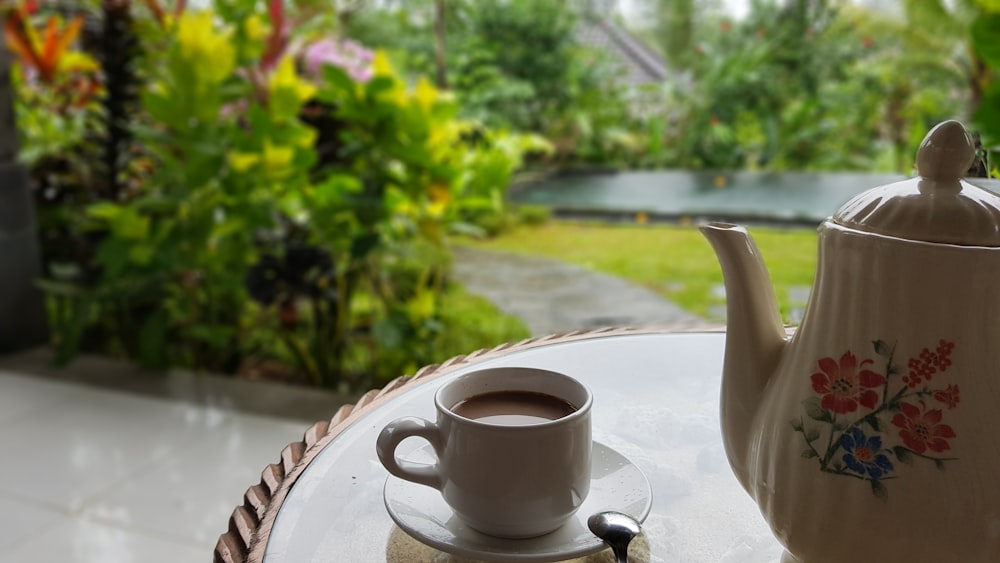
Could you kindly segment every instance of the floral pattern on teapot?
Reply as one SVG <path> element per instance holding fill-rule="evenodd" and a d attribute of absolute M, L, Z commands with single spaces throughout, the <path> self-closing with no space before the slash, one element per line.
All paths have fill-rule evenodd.
<path fill-rule="evenodd" d="M 917 356 L 910 358 L 905 368 L 894 361 L 895 347 L 881 340 L 873 341 L 874 353 L 886 363 L 880 374 L 873 359 L 859 360 L 849 349 L 838 360 L 830 356 L 817 361 L 819 371 L 811 375 L 812 396 L 803 402 L 805 416 L 791 422 L 793 429 L 802 435 L 807 447 L 802 454 L 803 458 L 817 460 L 820 471 L 867 481 L 876 497 L 888 499 L 888 490 L 882 482 L 900 477 L 901 465 L 911 465 L 916 462 L 932 462 L 940 469 L 955 457 L 946 457 L 956 433 L 950 425 L 944 423 L 945 411 L 957 408 L 959 403 L 959 386 L 942 382 L 938 376 L 949 370 L 954 343 L 942 339 L 934 350 L 924 347 Z"/>

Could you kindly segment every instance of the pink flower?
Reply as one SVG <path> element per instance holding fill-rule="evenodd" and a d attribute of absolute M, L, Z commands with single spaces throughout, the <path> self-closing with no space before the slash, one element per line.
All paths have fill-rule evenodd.
<path fill-rule="evenodd" d="M 354 80 L 358 82 L 366 82 L 372 78 L 371 62 L 373 58 L 373 53 L 355 41 L 324 38 L 312 43 L 305 48 L 303 55 L 305 69 L 306 73 L 314 78 L 321 78 L 322 66 L 329 65 L 336 66 L 342 69 Z"/>
<path fill-rule="evenodd" d="M 957 385 L 948 385 L 946 389 L 934 392 L 934 399 L 946 405 L 949 410 L 957 407 L 960 399 L 959 396 L 959 389 Z"/>
<path fill-rule="evenodd" d="M 866 367 L 874 361 L 865 360 L 858 364 L 856 357 L 849 351 L 843 354 L 838 363 L 834 358 L 822 358 L 818 363 L 821 373 L 816 373 L 811 376 L 812 386 L 815 392 L 823 395 L 821 407 L 836 413 L 856 412 L 859 403 L 870 409 L 876 406 L 879 396 L 875 389 L 885 384 L 885 378 Z"/>
<path fill-rule="evenodd" d="M 899 435 L 906 447 L 916 453 L 921 454 L 928 450 L 940 452 L 951 449 L 947 439 L 956 437 L 954 430 L 948 425 L 940 423 L 942 418 L 942 411 L 938 409 L 927 410 L 922 401 L 919 407 L 906 403 L 900 404 L 901 412 L 895 415 L 891 423 L 900 429 Z"/>
<path fill-rule="evenodd" d="M 908 363 L 909 373 L 903 379 L 911 389 L 926 381 L 930 381 L 936 373 L 946 371 L 952 362 L 950 358 L 951 353 L 954 348 L 954 343 L 946 341 L 942 339 L 934 352 L 925 347 L 921 352 L 919 357 L 910 359 Z"/>

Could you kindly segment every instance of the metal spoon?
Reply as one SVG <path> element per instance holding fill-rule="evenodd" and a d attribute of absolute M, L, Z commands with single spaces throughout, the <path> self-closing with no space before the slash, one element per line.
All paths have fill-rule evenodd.
<path fill-rule="evenodd" d="M 627 563 L 627 554 L 628 546 L 632 539 L 640 533 L 641 529 L 639 522 L 631 516 L 619 512 L 609 511 L 594 514 L 588 518 L 588 527 L 595 535 L 610 546 L 616 558 L 617 563 Z"/>

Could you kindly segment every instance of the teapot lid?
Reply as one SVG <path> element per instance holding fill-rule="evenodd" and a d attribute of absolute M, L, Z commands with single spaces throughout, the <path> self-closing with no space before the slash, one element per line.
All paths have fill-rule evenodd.
<path fill-rule="evenodd" d="M 975 159 L 975 145 L 971 136 L 959 121 L 946 121 L 934 127 L 922 141 L 917 153 L 917 177 L 877 187 L 862 193 L 849 200 L 833 217 L 834 223 L 858 230 L 912 240 L 971 246 L 1000 247 L 1000 196 L 961 180 Z"/>

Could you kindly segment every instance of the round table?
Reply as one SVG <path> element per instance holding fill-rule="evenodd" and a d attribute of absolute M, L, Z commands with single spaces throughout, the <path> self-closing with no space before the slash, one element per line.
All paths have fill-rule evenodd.
<path fill-rule="evenodd" d="M 725 335 L 722 331 L 681 333 L 652 330 L 616 329 L 541 339 L 463 357 L 398 382 L 318 437 L 285 479 L 265 514 L 249 559 L 273 563 L 340 561 L 355 563 L 409 561 L 466 561 L 427 548 L 402 532 L 387 515 L 381 494 L 388 474 L 375 457 L 375 438 L 386 423 L 400 416 L 419 416 L 434 420 L 433 394 L 443 382 L 466 371 L 495 366 L 531 366 L 571 374 L 593 390 L 593 439 L 620 452 L 642 470 L 650 482 L 653 493 L 652 509 L 633 554 L 638 561 L 683 562 L 775 563 L 783 553 L 750 497 L 742 490 L 728 466 L 721 439 L 718 402 Z M 412 438 L 400 445 L 400 455 L 426 444 Z M 587 560 L 611 561 L 609 549 Z"/>

